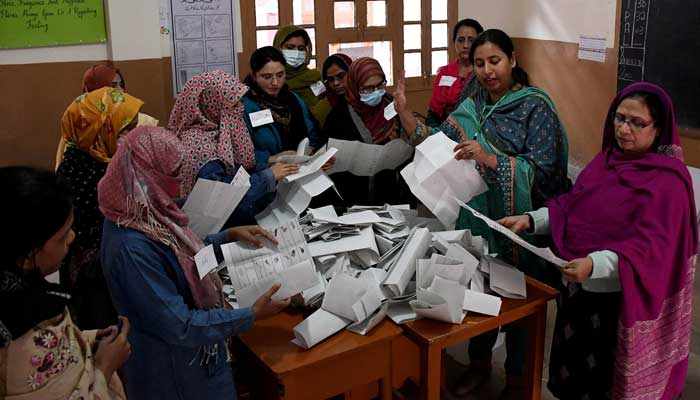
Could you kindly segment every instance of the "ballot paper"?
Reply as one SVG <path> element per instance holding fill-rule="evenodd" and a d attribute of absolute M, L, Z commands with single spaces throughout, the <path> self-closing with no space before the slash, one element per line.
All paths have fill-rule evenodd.
<path fill-rule="evenodd" d="M 477 270 L 472 276 L 469 285 L 469 289 L 476 292 L 482 293 L 486 293 L 486 286 L 484 274 Z"/>
<path fill-rule="evenodd" d="M 232 284 L 236 292 L 238 304 L 242 307 L 252 306 L 256 299 L 276 283 L 281 283 L 281 288 L 273 295 L 273 299 L 284 299 L 317 285 L 318 281 L 314 264 L 307 244 L 298 222 L 295 220 L 269 230 L 277 241 L 277 246 L 263 237 L 264 247 L 258 248 L 247 242 L 235 242 L 222 245 L 221 248 Z"/>
<path fill-rule="evenodd" d="M 346 225 L 368 225 L 381 222 L 383 220 L 374 212 L 370 210 L 346 214 L 340 217 L 338 217 L 333 206 L 326 206 L 318 209 L 309 209 L 307 213 L 311 214 L 315 222 L 324 223 L 328 223 Z"/>
<path fill-rule="evenodd" d="M 320 171 L 322 166 L 332 158 L 336 153 L 338 149 L 331 147 L 324 151 L 318 151 L 307 161 L 299 164 L 299 170 L 297 173 L 287 176 L 282 179 L 282 183 L 290 183 Z"/>
<path fill-rule="evenodd" d="M 411 301 L 410 304 L 418 317 L 434 319 L 445 322 L 456 324 L 460 324 L 466 314 L 463 310 L 464 299 L 465 295 L 465 288 L 458 282 L 452 281 L 435 276 L 433 283 L 429 289 L 418 289 L 416 300 Z"/>
<path fill-rule="evenodd" d="M 250 176 L 244 168 L 240 166 L 231 183 L 219 182 L 200 178 L 196 182 L 194 187 L 183 206 L 183 210 L 189 218 L 189 226 L 199 238 L 204 238 L 206 235 L 219 232 L 224 224 L 250 188 Z"/>
<path fill-rule="evenodd" d="M 445 257 L 454 259 L 462 261 L 467 279 L 467 283 L 471 277 L 478 268 L 479 264 L 479 260 L 461 246 L 455 243 L 448 244 L 448 249 Z"/>
<path fill-rule="evenodd" d="M 359 321 L 348 326 L 347 330 L 358 334 L 365 335 L 371 331 L 375 327 L 386 317 L 390 304 L 386 303 L 381 306 L 371 315 L 364 320 L 363 321 Z"/>
<path fill-rule="evenodd" d="M 417 315 L 413 308 L 412 308 L 410 304 L 410 299 L 405 301 L 397 302 L 392 302 L 388 303 L 387 315 L 393 322 L 397 324 L 401 324 L 412 321 L 417 319 Z"/>
<path fill-rule="evenodd" d="M 371 227 L 365 227 L 360 230 L 360 234 L 356 236 L 350 236 L 341 238 L 341 239 L 328 242 L 322 241 L 316 241 L 309 243 L 309 249 L 313 257 L 317 257 L 340 253 L 352 253 L 358 257 L 358 259 L 364 267 L 369 267 L 377 263 L 379 259 L 379 253 L 373 231 Z"/>
<path fill-rule="evenodd" d="M 283 224 L 291 220 L 296 220 L 301 213 L 307 208 L 313 198 L 333 186 L 332 181 L 321 171 L 314 173 L 289 183 L 281 183 L 277 185 L 277 190 L 276 197 L 268 207 L 256 216 L 257 223 L 266 228 Z"/>
<path fill-rule="evenodd" d="M 197 268 L 200 279 L 202 279 L 208 274 L 212 271 L 217 268 L 218 264 L 216 257 L 214 252 L 213 245 L 209 245 L 204 247 L 194 255 L 195 264 Z"/>
<path fill-rule="evenodd" d="M 349 325 L 351 321 L 320 308 L 293 328 L 295 338 L 291 342 L 305 349 L 309 349 Z"/>
<path fill-rule="evenodd" d="M 296 151 L 296 155 L 287 155 L 279 156 L 277 159 L 278 162 L 282 162 L 296 164 L 300 164 L 308 162 L 311 158 L 309 154 L 311 149 L 310 150 L 309 139 L 305 137 L 299 144 Z"/>
<path fill-rule="evenodd" d="M 476 163 L 472 160 L 455 160 L 453 148 L 458 144 L 439 132 L 428 138 L 416 148 L 414 161 L 402 170 L 401 174 L 412 192 L 440 221 L 448 229 L 453 229 L 459 213 L 459 208 L 450 198 L 457 198 L 467 203 L 474 197 L 487 191 L 488 187 L 476 169 Z"/>
<path fill-rule="evenodd" d="M 383 297 L 379 289 L 379 285 L 372 280 L 354 278 L 348 275 L 341 273 L 337 273 L 331 280 L 326 290 L 322 306 L 325 310 L 354 322 L 363 321 L 375 312 L 381 305 Z"/>
<path fill-rule="evenodd" d="M 483 221 L 491 228 L 504 235 L 514 242 L 538 256 L 560 267 L 568 262 L 558 257 L 548 248 L 539 248 L 529 243 L 513 232 L 509 229 L 487 217 L 458 199 L 455 200 L 460 207 L 464 208 Z"/>
<path fill-rule="evenodd" d="M 502 296 L 515 299 L 526 299 L 526 281 L 525 274 L 521 271 L 510 265 L 496 258 L 489 257 L 488 259 L 490 272 L 489 277 L 490 289 Z"/>
<path fill-rule="evenodd" d="M 383 145 L 368 144 L 358 141 L 346 141 L 330 138 L 328 144 L 328 146 L 338 149 L 334 166 L 327 172 L 330 174 L 348 171 L 354 175 L 361 176 L 373 176 L 380 171 L 387 169 L 395 169 L 411 157 L 414 152 L 414 148 L 401 139 L 395 139 Z"/>
<path fill-rule="evenodd" d="M 463 308 L 465 310 L 493 316 L 498 316 L 499 314 L 502 302 L 501 298 L 480 292 L 467 289 L 465 293 Z"/>
<path fill-rule="evenodd" d="M 309 289 L 304 290 L 301 294 L 304 301 L 304 306 L 311 306 L 317 302 L 318 300 L 322 298 L 326 290 L 327 286 L 327 281 L 320 272 L 317 272 L 317 284 Z"/>
<path fill-rule="evenodd" d="M 434 253 L 429 260 L 417 260 L 416 280 L 417 288 L 422 289 L 427 289 L 432 283 L 436 276 L 446 279 L 458 282 L 466 287 L 470 278 L 468 271 L 462 261 L 443 256 Z"/>
<path fill-rule="evenodd" d="M 331 279 L 335 273 L 341 272 L 345 272 L 350 266 L 350 261 L 349 257 L 347 253 L 339 253 L 339 254 L 320 257 L 316 257 L 314 258 L 318 271 L 322 273 L 325 279 Z M 325 258 L 324 261 L 318 261 L 321 260 Z"/>
<path fill-rule="evenodd" d="M 409 235 L 399 254 L 389 269 L 388 274 L 382 285 L 387 290 L 395 297 L 403 294 L 411 278 L 415 274 L 416 268 L 416 260 L 425 255 L 432 241 L 432 237 L 428 229 L 424 228 L 415 228 Z"/>

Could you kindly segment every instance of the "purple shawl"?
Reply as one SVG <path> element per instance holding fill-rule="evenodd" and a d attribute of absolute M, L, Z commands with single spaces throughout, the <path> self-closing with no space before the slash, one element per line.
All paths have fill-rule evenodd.
<path fill-rule="evenodd" d="M 605 249 L 613 251 L 619 256 L 619 275 L 622 291 L 620 315 L 617 332 L 615 371 L 611 397 L 618 399 L 669 399 L 677 397 L 685 384 L 691 333 L 691 296 L 698 239 L 693 189 L 690 176 L 684 163 L 671 99 L 661 88 L 649 83 L 636 83 L 623 90 L 612 103 L 605 124 L 602 151 L 582 170 L 573 190 L 548 202 L 549 214 L 555 253 L 566 259 L 586 257 L 589 253 Z M 623 99 L 632 92 L 644 92 L 658 97 L 663 105 L 663 113 L 656 121 L 659 132 L 658 148 L 642 155 L 624 155 L 616 144 L 612 116 Z"/>

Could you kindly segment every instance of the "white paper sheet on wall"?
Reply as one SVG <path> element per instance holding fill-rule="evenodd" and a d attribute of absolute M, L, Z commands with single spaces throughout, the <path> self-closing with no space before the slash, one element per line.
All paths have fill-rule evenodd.
<path fill-rule="evenodd" d="M 581 60 L 586 60 L 604 63 L 606 59 L 606 53 L 607 47 L 605 38 L 585 36 L 581 35 L 579 39 L 579 43 L 578 58 Z"/>

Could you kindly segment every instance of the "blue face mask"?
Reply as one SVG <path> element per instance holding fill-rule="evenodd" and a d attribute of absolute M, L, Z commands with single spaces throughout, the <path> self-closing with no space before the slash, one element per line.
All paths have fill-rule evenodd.
<path fill-rule="evenodd" d="M 361 102 L 369 106 L 373 107 L 378 105 L 381 101 L 386 91 L 384 89 L 380 89 L 368 94 L 361 94 L 360 98 Z"/>
<path fill-rule="evenodd" d="M 286 63 L 292 67 L 297 68 L 304 64 L 306 60 L 306 53 L 302 51 L 296 50 L 290 50 L 286 49 L 281 51 L 285 58 Z"/>

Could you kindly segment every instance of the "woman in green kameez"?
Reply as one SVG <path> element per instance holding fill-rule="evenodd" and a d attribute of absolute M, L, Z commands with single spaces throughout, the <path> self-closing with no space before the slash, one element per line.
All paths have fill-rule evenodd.
<path fill-rule="evenodd" d="M 308 68 L 312 54 L 312 42 L 308 34 L 302 27 L 290 25 L 280 28 L 275 35 L 273 42 L 273 46 L 281 50 L 286 60 L 286 82 L 290 90 L 299 95 L 307 106 L 311 109 L 322 99 L 323 93 L 314 94 L 311 88 L 312 85 L 318 84 L 320 88 L 326 89 L 321 80 L 322 78 L 320 71 Z"/>
<path fill-rule="evenodd" d="M 565 129 L 549 96 L 540 89 L 529 85 L 528 75 L 517 64 L 512 42 L 508 35 L 499 30 L 491 29 L 480 34 L 471 47 L 470 54 L 480 86 L 473 95 L 461 103 L 442 125 L 432 129 L 416 120 L 407 109 L 403 82 L 399 82 L 395 95 L 395 106 L 407 131 L 412 132 L 411 141 L 416 145 L 429 135 L 441 131 L 459 144 L 455 148 L 457 159 L 471 159 L 476 161 L 477 169 L 487 183 L 489 190 L 471 200 L 469 205 L 494 220 L 508 216 L 510 212 L 523 213 L 541 207 L 546 201 L 568 190 L 567 165 L 568 146 Z M 503 236 L 495 233 L 482 222 L 462 209 L 456 225 L 458 229 L 470 229 L 473 235 L 480 235 L 488 239 L 490 253 L 497 253 L 500 258 L 516 266 L 526 274 L 553 286 L 559 285 L 560 276 L 557 270 Z M 473 339 L 469 349 L 471 364 L 467 374 L 453 390 L 460 395 L 470 392 L 488 379 L 491 368 L 491 349 L 497 337 L 497 331 L 492 331 Z M 506 343 L 508 354 L 506 362 L 507 384 L 502 399 L 519 395 L 524 375 L 526 331 L 513 327 L 507 327 Z M 547 246 L 533 235 L 523 234 L 524 239 L 538 246 Z"/>

